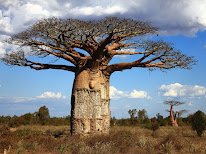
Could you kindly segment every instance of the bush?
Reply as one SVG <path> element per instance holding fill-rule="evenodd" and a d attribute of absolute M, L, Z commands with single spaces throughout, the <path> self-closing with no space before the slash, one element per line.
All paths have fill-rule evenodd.
<path fill-rule="evenodd" d="M 149 129 L 153 131 L 153 136 L 155 132 L 158 128 L 159 130 L 159 124 L 156 118 L 155 117 L 150 120 L 152 121 L 149 121 L 149 122 L 145 124 L 144 128 L 145 128 Z"/>
<path fill-rule="evenodd" d="M 198 111 L 193 115 L 191 120 L 192 128 L 192 129 L 196 131 L 198 136 L 202 136 L 203 133 L 206 128 L 206 121 L 205 114 L 201 111 L 200 110 Z"/>
<path fill-rule="evenodd" d="M 9 149 L 10 145 L 12 145 L 14 141 L 13 142 L 13 138 L 14 140 L 12 132 L 11 133 L 10 128 L 4 125 L 2 126 L 0 126 L 0 153 L 3 153 L 4 151 L 4 149 Z"/>

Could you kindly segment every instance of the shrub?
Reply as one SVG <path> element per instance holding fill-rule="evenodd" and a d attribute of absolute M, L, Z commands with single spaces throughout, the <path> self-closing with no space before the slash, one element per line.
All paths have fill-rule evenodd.
<path fill-rule="evenodd" d="M 12 141 L 13 138 L 13 135 L 9 128 L 10 127 L 8 127 L 4 125 L 2 126 L 0 126 L 0 153 L 3 153 L 4 149 L 9 149 L 10 145 L 14 144 L 13 143 L 13 139 Z"/>
<path fill-rule="evenodd" d="M 158 128 L 159 130 L 159 124 L 156 118 L 152 118 L 151 121 L 150 121 L 144 125 L 144 129 L 145 128 L 149 129 L 153 131 L 153 136 L 155 132 Z"/>
<path fill-rule="evenodd" d="M 202 136 L 203 133 L 206 128 L 206 121 L 205 114 L 201 111 L 200 110 L 198 111 L 193 115 L 191 120 L 192 128 L 192 129 L 196 131 L 198 136 Z"/>

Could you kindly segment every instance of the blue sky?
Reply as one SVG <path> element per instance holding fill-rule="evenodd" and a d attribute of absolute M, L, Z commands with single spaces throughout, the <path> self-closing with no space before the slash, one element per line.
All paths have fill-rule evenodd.
<path fill-rule="evenodd" d="M 121 72 L 116 72 L 111 76 L 110 85 L 110 93 L 111 103 L 110 101 L 111 116 L 118 118 L 124 118 L 129 117 L 128 109 L 146 109 L 149 117 L 153 117 L 158 113 L 168 117 L 168 113 L 164 110 L 170 107 L 163 104 L 163 100 L 178 100 L 186 103 L 173 109 L 175 110 L 188 109 L 190 114 L 198 110 L 203 110 L 206 114 L 206 60 L 205 62 L 206 54 L 206 0 L 198 0 L 194 1 L 182 0 L 166 1 L 158 0 L 151 1 L 147 0 L 105 0 L 104 2 L 96 0 L 90 0 L 86 1 L 76 0 L 67 1 L 61 0 L 47 0 L 43 1 L 37 0 L 10 0 L 4 1 L 0 0 L 0 40 L 1 41 L 15 33 L 23 31 L 31 24 L 39 19 L 53 16 L 60 17 L 68 17 L 82 19 L 99 19 L 108 16 L 112 16 L 125 17 L 152 22 L 152 24 L 159 27 L 159 36 L 151 37 L 151 39 L 162 39 L 165 41 L 174 43 L 174 47 L 181 50 L 185 54 L 192 56 L 199 62 L 190 70 L 174 69 L 166 72 L 162 72 L 158 70 L 150 72 L 146 69 L 140 68 L 135 68 Z M 24 67 L 9 67 L 0 62 L 0 116 L 3 115 L 21 115 L 29 112 L 32 113 L 38 110 L 41 106 L 46 105 L 49 109 L 50 115 L 60 117 L 70 115 L 70 100 L 72 85 L 74 77 L 74 73 L 58 70 L 45 70 L 37 71 Z M 14 51 L 17 47 L 0 42 L 0 55 L 2 57 L 4 53 Z M 133 60 L 136 56 L 118 57 L 113 58 L 113 63 Z"/>

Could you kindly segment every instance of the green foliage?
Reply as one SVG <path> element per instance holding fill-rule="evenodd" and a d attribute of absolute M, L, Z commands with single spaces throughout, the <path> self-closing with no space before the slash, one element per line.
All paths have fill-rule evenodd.
<path fill-rule="evenodd" d="M 157 121 L 160 126 L 164 126 L 168 125 L 168 119 L 163 117 L 162 114 L 161 116 L 159 112 L 156 116 L 157 117 Z"/>
<path fill-rule="evenodd" d="M 154 119 L 151 119 L 151 129 L 154 133 L 158 128 L 159 130 L 159 124 L 156 118 L 152 118 Z"/>
<path fill-rule="evenodd" d="M 134 117 L 137 112 L 137 110 L 135 109 L 131 109 L 133 110 L 129 110 L 128 113 L 130 114 L 131 120 L 134 120 Z"/>
<path fill-rule="evenodd" d="M 37 118 L 42 125 L 45 125 L 48 121 L 50 117 L 48 108 L 45 107 L 47 106 L 43 106 L 39 108 L 39 110 L 36 115 L 37 117 Z"/>
<path fill-rule="evenodd" d="M 202 136 L 202 135 L 204 131 L 205 129 L 206 131 L 206 119 L 205 115 L 202 111 L 198 110 L 192 117 L 191 121 L 192 127 L 192 129 L 196 131 L 198 136 Z"/>
<path fill-rule="evenodd" d="M 33 122 L 31 121 L 34 119 L 34 115 L 30 113 L 27 113 L 25 114 L 22 116 L 21 116 L 24 120 L 24 124 L 27 125 Z"/>
<path fill-rule="evenodd" d="M 148 119 L 147 112 L 144 108 L 143 110 L 139 110 L 137 114 L 138 115 L 137 119 L 138 117 L 138 122 L 142 124 L 143 122 L 144 124 L 144 121 L 147 117 Z"/>
<path fill-rule="evenodd" d="M 110 120 L 110 126 L 112 126 L 112 127 L 116 125 L 117 119 L 115 117 L 111 117 Z"/>
<path fill-rule="evenodd" d="M 159 124 L 156 118 L 155 117 L 150 120 L 149 118 L 148 121 L 149 122 L 145 123 L 144 128 L 145 128 L 149 129 L 153 131 L 153 136 L 155 132 L 158 128 L 159 130 Z"/>
<path fill-rule="evenodd" d="M 190 114 L 187 116 L 188 117 L 182 118 L 182 122 L 185 124 L 191 124 L 192 122 L 192 116 L 194 115 Z"/>
<path fill-rule="evenodd" d="M 49 125 L 54 125 L 58 126 L 63 125 L 70 125 L 70 116 L 62 117 L 54 117 L 50 118 L 48 107 L 47 109 L 46 106 L 43 106 L 39 108 L 38 112 L 32 113 L 34 114 L 29 113 L 23 114 L 25 115 L 19 116 L 19 117 L 15 115 L 12 117 L 8 116 L 4 117 L 5 116 L 0 116 L 0 124 L 6 124 L 10 127 L 17 127 L 21 125 L 30 125 L 34 124 Z"/>
<path fill-rule="evenodd" d="M 12 143 L 13 145 L 13 141 L 15 138 L 10 130 L 10 128 L 4 125 L 3 125 L 1 126 L 0 127 L 0 153 L 4 153 L 3 152 L 4 149 L 8 149 L 9 148 Z"/>
<path fill-rule="evenodd" d="M 117 125 L 120 126 L 130 126 L 131 124 L 131 120 L 129 119 L 120 119 L 117 121 Z"/>

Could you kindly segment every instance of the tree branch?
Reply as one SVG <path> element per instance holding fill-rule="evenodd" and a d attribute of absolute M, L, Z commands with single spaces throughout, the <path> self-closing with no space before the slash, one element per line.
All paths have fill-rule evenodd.
<path fill-rule="evenodd" d="M 5 55 L 1 60 L 7 64 L 8 65 L 26 66 L 28 66 L 33 69 L 37 70 L 48 69 L 61 69 L 74 72 L 76 71 L 76 67 L 72 66 L 62 65 L 46 64 L 44 64 L 36 62 L 31 61 L 26 58 L 25 57 L 24 52 L 21 50 L 15 53 L 16 52 L 14 52 L 7 54 L 9 53 L 5 54 Z"/>
<path fill-rule="evenodd" d="M 51 69 L 58 69 L 65 70 L 69 71 L 74 72 L 76 71 L 76 67 L 64 65 L 59 65 L 49 64 L 45 64 L 34 62 L 28 60 L 26 61 L 32 64 L 25 64 L 25 66 L 29 66 L 31 68 L 36 70 Z M 37 67 L 32 65 L 40 65 Z"/>
<path fill-rule="evenodd" d="M 101 59 L 103 56 L 104 50 L 107 45 L 111 42 L 111 39 L 114 34 L 113 32 L 111 33 L 106 37 L 108 38 L 106 38 L 100 42 L 98 47 L 94 53 L 93 52 L 92 58 L 95 59 Z"/>

